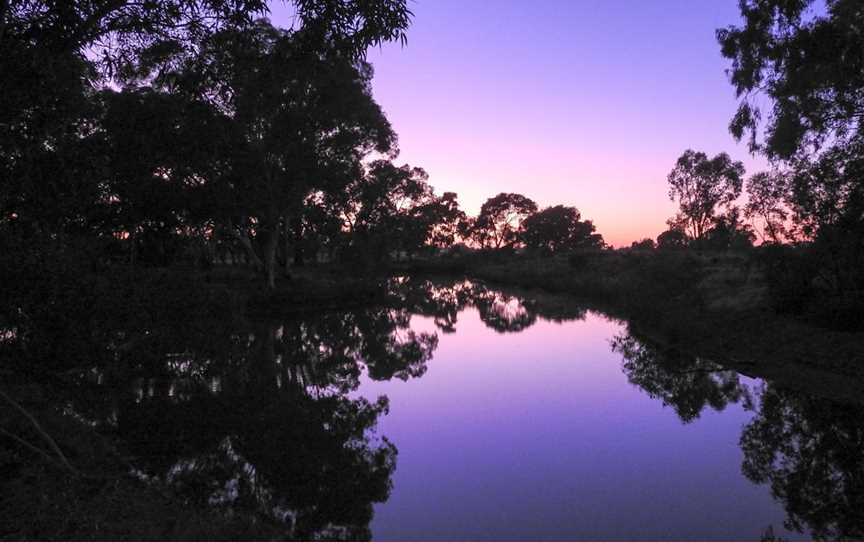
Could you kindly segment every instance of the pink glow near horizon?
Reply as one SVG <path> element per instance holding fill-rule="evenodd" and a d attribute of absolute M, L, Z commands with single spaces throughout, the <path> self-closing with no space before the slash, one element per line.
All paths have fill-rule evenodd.
<path fill-rule="evenodd" d="M 476 214 L 482 202 L 500 192 L 521 192 L 542 206 L 560 204 L 577 206 L 584 218 L 593 220 L 606 241 L 618 247 L 644 237 L 655 237 L 665 229 L 665 220 L 675 212 L 667 196 L 666 176 L 683 150 L 692 148 L 712 154 L 723 151 L 744 162 L 750 174 L 765 166 L 729 135 L 727 127 L 737 103 L 724 71 L 728 67 L 713 36 L 716 28 L 738 23 L 737 0 L 644 2 L 633 0 L 552 0 L 537 4 L 517 0 L 497 3 L 418 0 L 410 4 L 415 16 L 406 47 L 392 44 L 368 53 L 376 70 L 374 93 L 400 137 L 400 161 L 426 169 L 437 192 L 454 191 L 468 214 Z M 288 8 L 274 4 L 272 18 L 275 24 L 289 25 Z"/>

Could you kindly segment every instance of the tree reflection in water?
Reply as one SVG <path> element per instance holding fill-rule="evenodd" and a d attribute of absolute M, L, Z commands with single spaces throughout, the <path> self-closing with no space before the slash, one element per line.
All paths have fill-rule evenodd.
<path fill-rule="evenodd" d="M 436 335 L 409 330 L 410 316 L 406 311 L 383 308 L 250 324 L 226 335 L 192 334 L 177 342 L 155 341 L 164 350 L 164 364 L 148 376 L 137 375 L 131 382 L 115 371 L 94 370 L 73 403 L 78 415 L 90 420 L 129 451 L 138 474 L 170 484 L 185 500 L 280 523 L 297 539 L 368 539 L 373 504 L 388 498 L 396 456 L 396 446 L 374 434 L 378 418 L 388 410 L 385 396 L 374 402 L 348 396 L 358 385 L 363 369 L 372 379 L 409 378 L 422 375 L 438 341 Z"/>
<path fill-rule="evenodd" d="M 136 476 L 169 487 L 186 503 L 277 525 L 292 539 L 368 539 L 374 503 L 387 500 L 396 463 L 396 446 L 375 432 L 379 418 L 388 411 L 387 397 L 372 401 L 354 396 L 364 374 L 372 380 L 409 379 L 423 376 L 438 344 L 438 333 L 412 330 L 412 315 L 429 317 L 439 333 L 455 333 L 459 311 L 474 306 L 487 326 L 501 333 L 523 331 L 542 318 L 561 320 L 584 318 L 585 310 L 572 302 L 551 301 L 501 292 L 468 281 L 444 282 L 405 278 L 391 280 L 388 300 L 380 306 L 347 311 L 308 313 L 256 321 L 239 314 L 204 309 L 166 324 L 161 318 L 141 317 L 112 321 L 90 345 L 80 341 L 69 345 L 79 350 L 81 360 L 92 354 L 92 366 L 66 372 L 73 377 L 55 394 L 71 425 L 82 421 L 112 442 Z"/>
<path fill-rule="evenodd" d="M 787 526 L 798 531 L 809 530 L 816 540 L 864 540 L 864 405 L 843 404 L 770 385 L 762 390 L 760 407 L 756 417 L 745 427 L 741 439 L 741 446 L 745 456 L 743 470 L 746 476 L 755 483 L 768 483 L 773 495 L 784 507 L 787 513 Z"/>
<path fill-rule="evenodd" d="M 372 401 L 354 396 L 364 374 L 372 380 L 409 379 L 423 376 L 438 345 L 439 335 L 457 331 L 459 312 L 474 306 L 485 326 L 499 333 L 520 333 L 541 320 L 560 321 L 584 319 L 586 308 L 566 297 L 514 291 L 501 291 L 468 281 L 442 282 L 415 278 L 392 279 L 388 300 L 380 306 L 252 321 L 239 314 L 204 313 L 169 326 L 115 322 L 100 335 L 113 337 L 88 346 L 96 362 L 60 389 L 52 389 L 53 408 L 91 426 L 111 441 L 139 477 L 169 485 L 184 501 L 232 515 L 242 515 L 277 526 L 292 540 L 369 539 L 374 503 L 388 499 L 397 453 L 395 445 L 376 433 L 378 419 L 388 411 L 387 397 Z M 623 357 L 623 370 L 630 382 L 672 409 L 685 424 L 695 421 L 707 407 L 718 410 L 737 402 L 756 413 L 741 436 L 745 474 L 756 483 L 769 484 L 776 499 L 786 508 L 789 528 L 811 531 L 817 539 L 864 539 L 864 406 L 838 404 L 768 384 L 752 393 L 738 374 L 713 362 L 624 333 L 612 340 L 612 349 Z M 411 328 L 414 314 L 430 319 L 436 332 L 422 332 Z M 16 336 L 5 337 L 4 348 L 15 348 Z"/>
<path fill-rule="evenodd" d="M 864 405 L 844 403 L 765 382 L 753 393 L 741 382 L 738 374 L 709 361 L 659 346 L 628 333 L 612 339 L 612 349 L 623 356 L 623 370 L 631 382 L 672 408 L 684 423 L 694 421 L 707 406 L 721 410 L 731 403 L 742 402 L 744 407 L 755 411 L 755 416 L 743 429 L 740 445 L 744 455 L 742 469 L 747 478 L 758 484 L 769 484 L 773 497 L 784 506 L 787 517 L 785 525 L 790 530 L 807 533 L 817 540 L 864 540 Z M 777 540 L 770 528 L 763 539 Z"/>
<path fill-rule="evenodd" d="M 714 362 L 670 348 L 665 348 L 637 338 L 631 334 L 623 334 L 612 339 L 612 349 L 623 357 L 622 369 L 630 382 L 638 386 L 653 398 L 661 400 L 664 405 L 672 407 L 684 424 L 697 419 L 707 406 L 721 412 L 728 404 L 742 401 L 748 409 L 752 403 L 749 391 L 741 382 L 737 372 L 724 369 Z"/>

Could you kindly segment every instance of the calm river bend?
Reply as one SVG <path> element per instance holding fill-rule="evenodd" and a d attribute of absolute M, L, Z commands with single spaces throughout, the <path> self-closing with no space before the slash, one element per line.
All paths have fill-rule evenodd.
<path fill-rule="evenodd" d="M 298 540 L 455 541 L 517 541 L 608 540 L 612 541 L 855 540 L 864 532 L 861 504 L 864 491 L 864 407 L 795 392 L 727 370 L 713 362 L 650 343 L 623 322 L 586 309 L 573 299 L 534 292 L 513 293 L 462 280 L 440 282 L 414 278 L 393 280 L 391 301 L 384 306 L 259 320 L 240 318 L 194 325 L 188 335 L 151 340 L 133 379 L 94 371 L 93 382 L 70 407 L 130 452 L 136 476 L 172 485 L 191 502 L 259 516 Z"/>

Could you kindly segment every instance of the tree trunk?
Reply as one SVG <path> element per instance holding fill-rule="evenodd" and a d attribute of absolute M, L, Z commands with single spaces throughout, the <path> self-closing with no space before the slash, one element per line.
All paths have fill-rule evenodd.
<path fill-rule="evenodd" d="M 303 239 L 302 219 L 297 218 L 291 221 L 292 225 L 294 241 L 294 265 L 300 267 L 304 266 L 304 256 L 302 243 Z M 286 237 L 287 235 L 287 229 L 286 231 Z"/>
<path fill-rule="evenodd" d="M 244 249 L 247 256 L 247 261 L 251 261 L 254 267 L 259 271 L 264 269 L 264 265 L 262 261 L 255 251 L 250 238 L 244 233 L 234 232 L 234 234 Z"/>
<path fill-rule="evenodd" d="M 278 225 L 274 224 L 270 229 L 266 240 L 265 253 L 265 270 L 267 286 L 270 290 L 275 289 L 275 282 L 277 263 L 276 253 L 277 251 L 279 234 Z"/>

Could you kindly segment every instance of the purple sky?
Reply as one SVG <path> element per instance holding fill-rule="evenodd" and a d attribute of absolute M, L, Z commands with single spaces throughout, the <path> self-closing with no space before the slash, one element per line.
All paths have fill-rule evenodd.
<path fill-rule="evenodd" d="M 456 191 L 465 210 L 474 215 L 485 199 L 503 191 L 523 193 L 542 206 L 562 203 L 578 207 L 584 218 L 592 219 L 607 241 L 617 246 L 660 233 L 675 207 L 667 198 L 666 177 L 677 158 L 687 147 L 713 154 L 723 151 L 744 162 L 750 174 L 762 163 L 750 157 L 744 144 L 736 144 L 726 129 L 737 104 L 714 35 L 715 28 L 738 23 L 737 0 L 547 0 L 541 1 L 417 0 L 410 3 L 415 16 L 406 47 L 391 45 L 371 51 L 368 58 L 376 68 L 374 92 L 400 137 L 399 161 L 426 168 L 436 192 Z M 290 23 L 285 6 L 273 6 L 273 22 L 285 26 Z"/>

